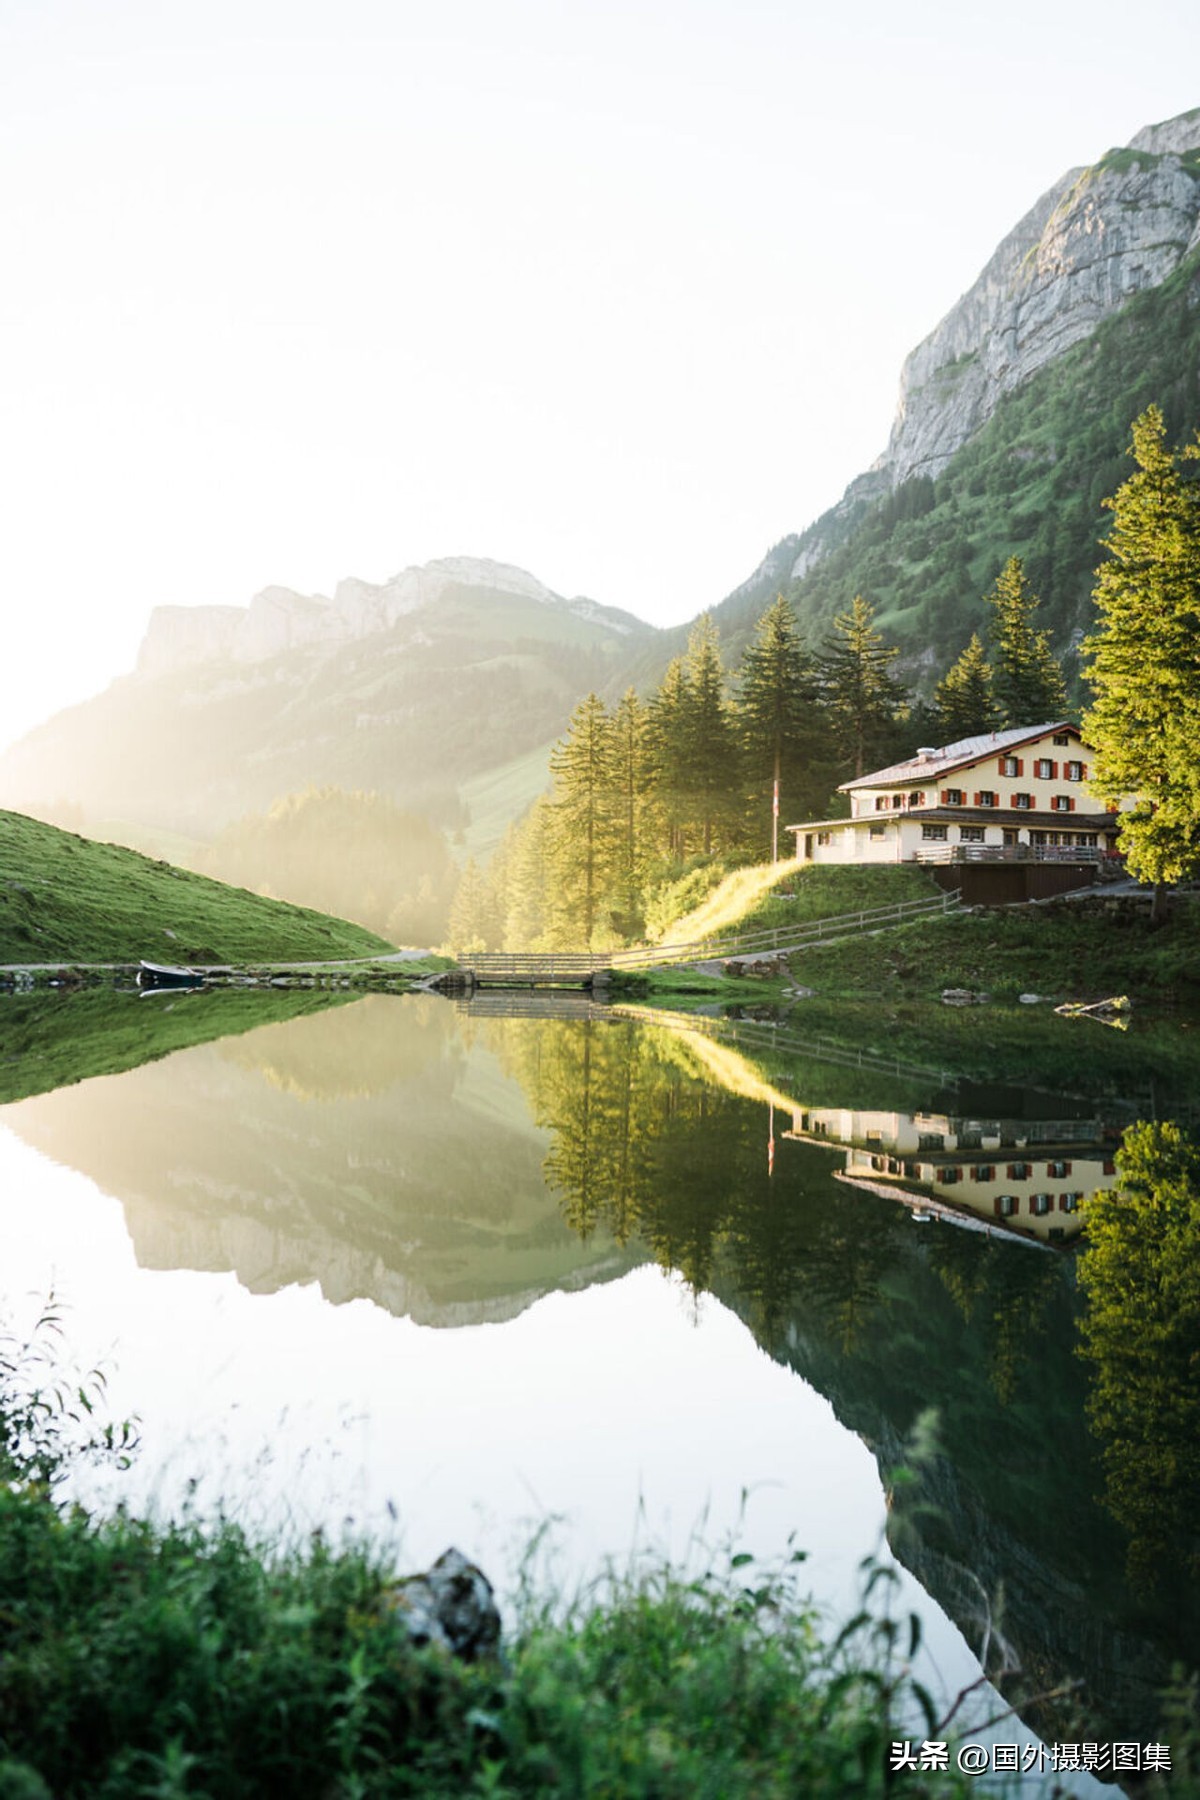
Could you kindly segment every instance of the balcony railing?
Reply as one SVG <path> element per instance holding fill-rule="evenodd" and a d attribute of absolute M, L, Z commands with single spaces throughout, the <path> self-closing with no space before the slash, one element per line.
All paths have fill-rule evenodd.
<path fill-rule="evenodd" d="M 925 864 L 1007 863 L 1044 862 L 1082 864 L 1097 864 L 1106 858 L 1107 852 L 1098 846 L 1014 844 L 1008 845 L 929 843 L 920 845 L 916 852 L 916 861 Z"/>

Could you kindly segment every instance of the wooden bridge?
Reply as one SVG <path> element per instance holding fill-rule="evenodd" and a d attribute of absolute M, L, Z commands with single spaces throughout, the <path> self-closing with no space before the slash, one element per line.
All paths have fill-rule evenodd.
<path fill-rule="evenodd" d="M 613 974 L 647 972 L 657 969 L 789 954 L 821 943 L 874 932 L 923 917 L 942 916 L 961 907 L 960 893 L 952 890 L 914 900 L 840 914 L 781 927 L 686 943 L 643 946 L 610 952 L 462 952 L 456 956 L 457 968 L 441 979 L 440 986 L 507 988 L 606 988 Z"/>

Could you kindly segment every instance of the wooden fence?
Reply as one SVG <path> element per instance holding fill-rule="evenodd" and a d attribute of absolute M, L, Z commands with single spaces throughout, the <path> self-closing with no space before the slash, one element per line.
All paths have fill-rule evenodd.
<path fill-rule="evenodd" d="M 870 932 L 923 917 L 945 915 L 962 905 L 958 892 L 950 891 L 914 900 L 858 910 L 796 924 L 680 944 L 644 946 L 610 952 L 461 952 L 455 959 L 479 983 L 580 984 L 601 971 L 634 971 L 788 953 L 819 943 Z"/>

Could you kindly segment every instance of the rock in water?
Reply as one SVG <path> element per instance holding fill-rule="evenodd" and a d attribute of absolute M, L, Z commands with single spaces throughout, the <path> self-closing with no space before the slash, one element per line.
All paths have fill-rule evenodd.
<path fill-rule="evenodd" d="M 407 1577 L 394 1584 L 385 1598 L 404 1627 L 411 1643 L 419 1648 L 436 1643 L 468 1663 L 495 1655 L 499 1649 L 501 1624 L 491 1584 L 481 1570 L 455 1548 L 447 1549 L 427 1573 Z"/>

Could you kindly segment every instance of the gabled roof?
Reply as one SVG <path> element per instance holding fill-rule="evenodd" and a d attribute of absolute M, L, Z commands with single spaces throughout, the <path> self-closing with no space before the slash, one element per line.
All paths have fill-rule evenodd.
<path fill-rule="evenodd" d="M 1058 720 L 1034 726 L 1017 727 L 967 738 L 910 758 L 905 761 L 841 784 L 838 791 L 891 785 L 935 778 L 1054 732 L 1068 730 L 1078 736 L 1078 728 L 1071 720 Z"/>

